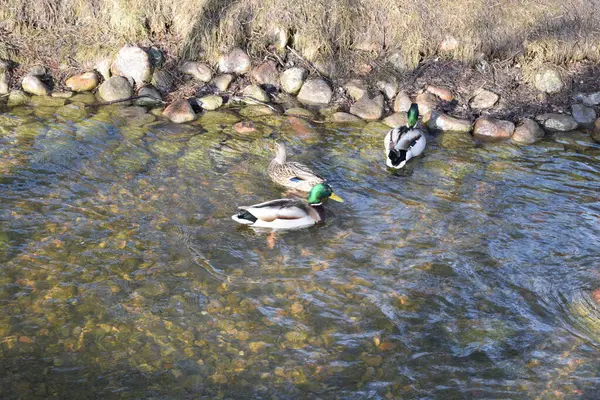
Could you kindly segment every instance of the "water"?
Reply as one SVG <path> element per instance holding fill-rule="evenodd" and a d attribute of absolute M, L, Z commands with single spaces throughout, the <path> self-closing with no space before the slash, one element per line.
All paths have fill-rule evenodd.
<path fill-rule="evenodd" d="M 237 135 L 231 125 L 241 118 L 234 112 L 210 113 L 188 126 L 172 125 L 134 108 L 109 108 L 64 116 L 52 109 L 18 109 L 0 115 L 0 264 L 0 384 L 3 398 L 260 398 L 385 399 L 402 398 L 596 398 L 600 385 L 600 311 L 590 293 L 600 285 L 598 248 L 600 244 L 600 149 L 583 133 L 563 134 L 532 146 L 474 143 L 468 136 L 447 133 L 430 137 L 425 156 L 411 162 L 406 170 L 393 174 L 384 168 L 381 143 L 384 133 L 380 125 L 340 128 L 284 117 L 255 117 L 257 132 Z M 256 232 L 229 219 L 237 207 L 280 197 L 285 193 L 265 176 L 273 137 L 286 143 L 291 158 L 316 168 L 347 202 L 328 204 L 325 224 L 297 232 Z"/>

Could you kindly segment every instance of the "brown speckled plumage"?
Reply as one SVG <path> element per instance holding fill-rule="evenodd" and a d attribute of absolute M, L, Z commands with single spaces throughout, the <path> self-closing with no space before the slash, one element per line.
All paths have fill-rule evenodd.
<path fill-rule="evenodd" d="M 303 164 L 295 162 L 286 162 L 286 151 L 283 144 L 277 143 L 277 156 L 270 162 L 268 169 L 268 174 L 274 182 L 291 189 L 297 190 L 305 192 L 309 192 L 313 186 L 319 183 L 326 182 L 323 178 L 314 173 L 310 168 Z"/>

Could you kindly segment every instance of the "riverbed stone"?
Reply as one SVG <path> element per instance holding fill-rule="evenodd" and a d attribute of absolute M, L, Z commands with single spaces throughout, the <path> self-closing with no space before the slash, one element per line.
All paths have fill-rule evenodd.
<path fill-rule="evenodd" d="M 415 102 L 418 106 L 419 114 L 425 116 L 435 110 L 438 104 L 438 98 L 434 95 L 430 93 L 426 92 L 420 94 L 415 98 Z"/>
<path fill-rule="evenodd" d="M 35 76 L 44 76 L 46 73 L 46 69 L 44 66 L 40 65 L 35 65 L 31 67 L 28 72 L 28 75 Z"/>
<path fill-rule="evenodd" d="M 300 90 L 297 97 L 300 102 L 307 105 L 327 105 L 331 100 L 333 93 L 331 88 L 327 82 L 319 78 L 310 79 L 305 82 Z"/>
<path fill-rule="evenodd" d="M 410 108 L 412 101 L 408 94 L 404 91 L 400 91 L 396 96 L 393 106 L 393 111 L 397 113 L 398 112 L 407 112 Z"/>
<path fill-rule="evenodd" d="M 212 78 L 213 74 L 211 68 L 207 64 L 193 61 L 188 61 L 181 65 L 180 70 L 183 73 L 192 76 L 193 78 L 202 82 L 209 82 Z"/>
<path fill-rule="evenodd" d="M 574 96 L 574 100 L 581 102 L 586 105 L 588 106 L 592 106 L 599 105 L 600 103 L 600 92 L 594 92 L 590 93 L 578 93 L 578 94 Z"/>
<path fill-rule="evenodd" d="M 250 71 L 251 66 L 251 62 L 249 57 L 245 51 L 240 48 L 235 48 L 227 54 L 221 56 L 218 62 L 219 71 L 225 73 L 245 74 Z"/>
<path fill-rule="evenodd" d="M 364 95 L 364 96 L 354 103 L 350 108 L 350 113 L 351 113 L 365 120 L 370 121 L 379 120 L 382 116 L 383 112 L 383 108 L 384 102 L 383 95 L 379 95 L 371 99 L 368 95 Z"/>
<path fill-rule="evenodd" d="M 580 104 L 574 104 L 572 107 L 572 115 L 574 119 L 578 124 L 585 125 L 592 125 L 595 121 L 597 117 L 596 113 L 594 108 L 590 107 Z"/>
<path fill-rule="evenodd" d="M 360 118 L 352 114 L 344 112 L 336 112 L 330 115 L 329 114 L 328 120 L 332 122 L 339 123 L 352 123 L 360 122 L 364 121 Z"/>
<path fill-rule="evenodd" d="M 68 88 L 75 92 L 79 92 L 90 91 L 96 88 L 99 82 L 98 76 L 93 72 L 88 72 L 73 76 L 67 79 L 65 83 Z"/>
<path fill-rule="evenodd" d="M 389 100 L 395 96 L 398 91 L 399 86 L 396 78 L 392 76 L 385 79 L 381 79 L 376 82 L 376 86 L 385 96 Z"/>
<path fill-rule="evenodd" d="M 35 95 L 41 96 L 45 96 L 49 94 L 49 89 L 47 85 L 37 76 L 31 75 L 26 75 L 22 81 L 22 87 L 25 92 Z"/>
<path fill-rule="evenodd" d="M 511 140 L 518 143 L 527 144 L 532 144 L 540 140 L 544 137 L 545 133 L 544 131 L 535 120 L 531 119 L 525 119 L 517 126 L 512 137 L 511 136 Z"/>
<path fill-rule="evenodd" d="M 265 91 L 257 85 L 253 84 L 247 86 L 242 90 L 242 94 L 250 98 L 251 99 L 245 99 L 244 101 L 249 104 L 254 104 L 257 103 L 251 100 L 252 98 L 261 102 L 269 102 L 269 97 Z"/>
<path fill-rule="evenodd" d="M 454 97 L 452 93 L 449 89 L 441 87 L 431 85 L 427 85 L 425 90 L 430 93 L 445 101 L 451 101 L 455 98 Z"/>
<path fill-rule="evenodd" d="M 350 97 L 355 101 L 359 100 L 368 93 L 368 87 L 365 82 L 359 79 L 352 79 L 344 84 L 344 88 Z"/>
<path fill-rule="evenodd" d="M 578 127 L 578 124 L 572 116 L 567 114 L 553 113 L 547 113 L 536 116 L 536 120 L 542 123 L 545 129 L 552 131 L 558 131 L 562 132 L 574 130 Z"/>
<path fill-rule="evenodd" d="M 481 117 L 475 123 L 473 135 L 478 139 L 491 140 L 501 140 L 510 138 L 515 129 L 515 125 L 510 121 L 487 117 Z"/>
<path fill-rule="evenodd" d="M 36 107 L 59 107 L 64 105 L 67 100 L 63 98 L 59 98 L 48 96 L 32 96 L 30 100 L 30 104 Z"/>
<path fill-rule="evenodd" d="M 305 80 L 307 73 L 305 69 L 298 67 L 294 67 L 287 69 L 281 74 L 280 79 L 282 89 L 287 93 L 295 95 L 299 92 Z"/>
<path fill-rule="evenodd" d="M 104 80 L 108 80 L 111 76 L 110 67 L 111 69 L 112 59 L 109 57 L 105 57 L 96 62 L 93 68 L 96 71 L 101 75 Z"/>
<path fill-rule="evenodd" d="M 144 96 L 146 97 L 141 97 L 135 100 L 134 104 L 138 106 L 153 107 L 162 104 L 162 97 L 160 93 L 153 85 L 147 85 L 143 87 L 137 92 L 138 96 Z"/>
<path fill-rule="evenodd" d="M 98 89 L 98 95 L 106 102 L 125 99 L 133 96 L 133 90 L 130 83 L 125 77 L 119 76 L 113 76 L 107 80 L 100 85 Z"/>
<path fill-rule="evenodd" d="M 470 99 L 469 103 L 471 108 L 478 109 L 485 109 L 493 107 L 498 101 L 500 96 L 493 92 L 486 90 L 482 90 Z"/>
<path fill-rule="evenodd" d="M 138 86 L 148 83 L 152 80 L 152 66 L 150 58 L 147 52 L 136 46 L 124 46 L 119 51 L 114 61 L 111 66 L 111 74 L 124 77 L 130 80 Z"/>
<path fill-rule="evenodd" d="M 555 142 L 564 145 L 565 149 L 579 152 L 594 151 L 598 151 L 600 147 L 590 135 L 579 131 L 569 131 L 571 132 L 566 132 L 559 135 L 554 135 Z"/>
<path fill-rule="evenodd" d="M 533 79 L 534 86 L 539 90 L 546 93 L 556 93 L 562 90 L 564 86 L 561 76 L 559 72 L 555 67 L 549 66 L 542 67 L 534 76 Z"/>
<path fill-rule="evenodd" d="M 286 110 L 285 113 L 287 115 L 302 117 L 310 118 L 314 118 L 314 114 L 310 111 L 304 108 L 298 107 L 294 107 Z"/>
<path fill-rule="evenodd" d="M 26 104 L 29 102 L 29 98 L 25 92 L 20 90 L 14 90 L 10 92 L 8 97 L 7 104 L 10 107 L 14 107 Z"/>
<path fill-rule="evenodd" d="M 221 74 L 213 78 L 212 83 L 219 91 L 225 91 L 228 89 L 234 78 L 234 76 L 230 74 Z"/>
<path fill-rule="evenodd" d="M 0 95 L 4 95 L 9 93 L 9 68 L 8 63 L 1 60 L 0 61 Z"/>
<path fill-rule="evenodd" d="M 456 118 L 443 113 L 436 112 L 432 112 L 431 116 L 427 122 L 427 126 L 432 129 L 443 131 L 461 132 L 466 133 L 470 132 L 473 128 L 473 126 L 469 120 L 465 119 Z"/>
<path fill-rule="evenodd" d="M 77 103 L 72 103 L 68 104 L 56 109 L 56 115 L 57 115 L 67 120 L 71 121 L 75 121 L 80 120 L 88 116 L 88 112 L 87 109 L 83 103 L 75 102 Z"/>
<path fill-rule="evenodd" d="M 390 115 L 384 118 L 382 122 L 388 126 L 392 128 L 403 126 L 405 126 L 408 122 L 407 112 L 398 112 Z"/>
<path fill-rule="evenodd" d="M 222 106 L 223 102 L 223 98 L 221 96 L 215 95 L 209 95 L 198 98 L 202 108 L 206 110 L 215 110 Z"/>
<path fill-rule="evenodd" d="M 267 60 L 262 63 L 253 69 L 251 73 L 251 76 L 256 83 L 260 85 L 267 85 L 278 86 L 279 80 L 279 75 L 277 69 L 277 64 L 271 60 Z"/>
<path fill-rule="evenodd" d="M 180 99 L 175 101 L 165 108 L 163 115 L 170 119 L 173 123 L 183 123 L 195 120 L 195 114 L 189 102 L 185 99 Z"/>

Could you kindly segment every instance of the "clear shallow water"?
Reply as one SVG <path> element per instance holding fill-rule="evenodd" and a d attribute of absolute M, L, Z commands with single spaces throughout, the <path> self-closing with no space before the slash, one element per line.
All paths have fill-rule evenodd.
<path fill-rule="evenodd" d="M 63 120 L 51 110 L 18 110 L 0 115 L 0 370 L 3 398 L 324 398 L 594 398 L 600 389 L 600 310 L 589 294 L 599 286 L 600 151 L 583 133 L 566 134 L 534 146 L 520 147 L 509 144 L 476 144 L 467 136 L 447 134 L 431 136 L 425 156 L 411 163 L 407 170 L 393 175 L 383 168 L 381 142 L 384 133 L 377 126 L 340 128 L 309 124 L 289 117 L 256 118 L 258 132 L 240 136 L 230 126 L 241 117 L 231 113 L 211 113 L 188 127 L 159 122 L 135 109 L 105 108 L 92 115 Z M 298 232 L 255 232 L 230 220 L 237 206 L 281 197 L 284 192 L 265 177 L 273 136 L 287 143 L 291 156 L 323 173 L 346 203 L 328 203 L 326 224 Z"/>

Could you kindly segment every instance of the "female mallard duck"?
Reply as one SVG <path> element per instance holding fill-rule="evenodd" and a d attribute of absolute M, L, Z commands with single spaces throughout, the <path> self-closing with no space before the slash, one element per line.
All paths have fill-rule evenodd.
<path fill-rule="evenodd" d="M 291 189 L 308 192 L 317 184 L 325 182 L 323 178 L 314 173 L 313 171 L 303 164 L 295 162 L 286 162 L 286 150 L 284 145 L 280 143 L 276 143 L 276 156 L 269 165 L 268 170 L 268 174 L 274 182 Z"/>
<path fill-rule="evenodd" d="M 238 214 L 232 216 L 232 219 L 237 222 L 255 227 L 260 227 L 276 229 L 298 229 L 314 225 L 324 219 L 324 210 L 322 206 L 323 201 L 328 198 L 340 202 L 344 202 L 341 198 L 334 194 L 331 187 L 326 183 L 319 183 L 312 187 L 308 196 L 308 201 L 299 199 L 282 199 L 274 200 L 246 207 L 239 207 Z"/>
<path fill-rule="evenodd" d="M 391 129 L 387 134 L 384 140 L 385 142 L 386 164 L 389 168 L 402 169 L 408 160 L 421 154 L 425 148 L 426 144 L 425 132 L 422 129 L 416 128 L 418 117 L 418 105 L 413 103 L 408 112 L 408 120 L 407 125 Z"/>

